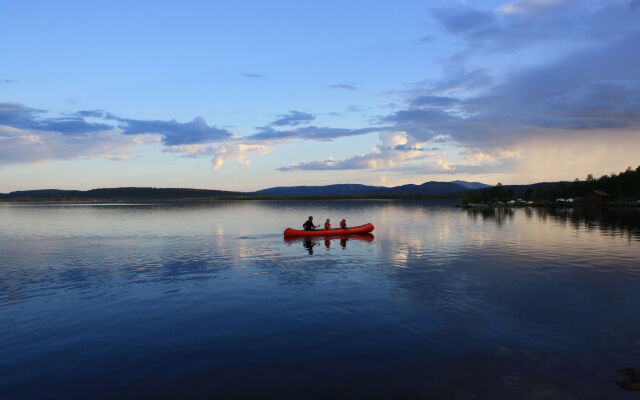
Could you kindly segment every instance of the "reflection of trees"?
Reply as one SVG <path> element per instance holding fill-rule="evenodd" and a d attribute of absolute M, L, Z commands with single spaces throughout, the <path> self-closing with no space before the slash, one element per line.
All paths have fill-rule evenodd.
<path fill-rule="evenodd" d="M 528 207 L 524 208 L 525 215 L 527 219 L 532 219 L 533 217 L 533 209 L 531 207 Z"/>
<path fill-rule="evenodd" d="M 499 226 L 513 219 L 516 212 L 522 212 L 528 220 L 536 217 L 538 221 L 543 222 L 554 221 L 558 223 L 569 224 L 575 229 L 598 230 L 612 234 L 621 234 L 625 233 L 633 237 L 640 237 L 640 210 L 635 208 L 615 208 L 589 207 L 579 208 L 563 207 L 555 208 L 539 207 L 533 208 L 529 207 L 523 208 L 497 208 L 488 207 L 484 208 L 470 208 L 466 209 L 467 216 L 473 220 L 494 221 Z"/>
<path fill-rule="evenodd" d="M 575 229 L 598 230 L 613 235 L 627 234 L 629 237 L 640 238 L 640 210 L 633 208 L 614 208 L 587 207 L 583 208 L 540 208 L 536 211 L 545 219 L 551 218 L 556 221 L 568 223 Z"/>
<path fill-rule="evenodd" d="M 476 220 L 480 218 L 484 221 L 495 221 L 497 225 L 501 225 L 505 222 L 513 219 L 514 215 L 514 211 L 512 208 L 506 207 L 495 208 L 491 207 L 483 207 L 481 208 L 468 208 L 466 209 L 468 217 L 471 219 Z"/>

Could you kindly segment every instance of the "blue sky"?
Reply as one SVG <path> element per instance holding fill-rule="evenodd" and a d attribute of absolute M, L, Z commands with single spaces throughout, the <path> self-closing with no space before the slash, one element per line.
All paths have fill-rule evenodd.
<path fill-rule="evenodd" d="M 396 2 L 192 1 L 0 1 L 0 192 L 38 188 L 80 188 L 124 186 L 188 187 L 251 190 L 280 185 L 352 183 L 387 185 L 461 179 L 487 182 L 525 183 L 605 174 L 640 164 L 640 0 L 408 1 Z"/>

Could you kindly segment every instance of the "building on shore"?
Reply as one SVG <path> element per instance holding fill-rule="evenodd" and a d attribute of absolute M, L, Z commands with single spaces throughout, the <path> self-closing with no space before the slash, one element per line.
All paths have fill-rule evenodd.
<path fill-rule="evenodd" d="M 595 204 L 604 204 L 608 202 L 611 198 L 611 195 L 603 191 L 599 190 L 591 190 L 585 194 L 584 199 L 586 203 Z"/>

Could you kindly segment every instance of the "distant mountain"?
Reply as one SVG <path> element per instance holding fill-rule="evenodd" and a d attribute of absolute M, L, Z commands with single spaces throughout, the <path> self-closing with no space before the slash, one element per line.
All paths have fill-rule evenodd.
<path fill-rule="evenodd" d="M 342 195 L 353 194 L 373 194 L 384 193 L 389 188 L 380 186 L 371 186 L 359 184 L 333 184 L 335 185 L 315 186 L 302 186 L 274 187 L 265 189 L 254 192 L 256 194 L 279 195 L 317 195 L 338 194 Z"/>
<path fill-rule="evenodd" d="M 15 191 L 8 194 L 17 195 L 28 195 L 37 194 L 35 195 L 42 194 L 58 194 L 62 193 L 69 192 L 68 190 L 52 189 L 39 189 L 35 190 L 31 190 Z"/>
<path fill-rule="evenodd" d="M 461 185 L 451 182 L 444 182 L 431 181 L 418 185 L 411 184 L 393 187 L 388 189 L 387 193 L 402 194 L 441 194 L 458 193 L 468 191 L 469 189 Z"/>
<path fill-rule="evenodd" d="M 339 184 L 320 186 L 303 186 L 275 187 L 261 190 L 251 193 L 204 189 L 174 188 L 128 187 L 116 188 L 100 188 L 83 191 L 75 190 L 46 189 L 17 191 L 0 195 L 0 200 L 9 201 L 140 201 L 203 200 L 215 198 L 246 198 L 254 195 L 275 196 L 291 196 L 374 195 L 425 195 L 456 194 L 468 192 L 475 190 L 467 186 L 474 187 L 478 185 L 487 186 L 481 183 L 460 181 L 448 182 L 429 181 L 419 185 L 410 184 L 393 187 L 373 186 L 357 184 Z"/>
<path fill-rule="evenodd" d="M 301 186 L 279 187 L 268 188 L 254 192 L 255 194 L 276 195 L 320 195 L 349 194 L 443 194 L 458 193 L 490 186 L 481 183 L 461 181 L 445 182 L 430 181 L 419 185 L 411 184 L 393 187 L 373 186 L 357 184 L 340 184 L 320 186 Z"/>
<path fill-rule="evenodd" d="M 180 188 L 161 188 L 139 187 L 123 187 L 121 188 L 105 188 L 93 189 L 85 191 L 75 190 L 61 190 L 53 189 L 37 190 L 17 191 L 6 194 L 0 195 L 0 199 L 9 201 L 16 200 L 14 201 L 67 200 L 129 200 L 133 201 L 140 200 L 159 200 L 190 199 L 207 198 L 225 196 L 240 196 L 245 195 L 240 192 L 236 192 L 216 190 Z"/>
<path fill-rule="evenodd" d="M 470 182 L 458 180 L 456 180 L 451 182 L 457 184 L 473 190 L 486 188 L 492 186 L 479 182 Z"/>

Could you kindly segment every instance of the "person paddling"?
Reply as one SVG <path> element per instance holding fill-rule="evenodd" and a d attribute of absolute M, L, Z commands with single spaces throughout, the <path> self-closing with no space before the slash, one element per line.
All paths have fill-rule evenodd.
<path fill-rule="evenodd" d="M 340 222 L 340 228 L 343 229 L 347 229 L 346 219 L 342 219 Z"/>
<path fill-rule="evenodd" d="M 313 217 L 311 216 L 310 215 L 308 219 L 303 225 L 303 227 L 305 231 L 311 231 L 316 230 L 314 229 L 320 226 L 318 225 L 314 225 L 313 222 Z"/>
<path fill-rule="evenodd" d="M 326 219 L 324 226 L 325 231 L 326 230 L 330 230 L 331 228 L 331 226 L 330 219 Z"/>

